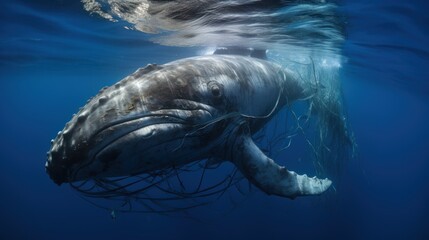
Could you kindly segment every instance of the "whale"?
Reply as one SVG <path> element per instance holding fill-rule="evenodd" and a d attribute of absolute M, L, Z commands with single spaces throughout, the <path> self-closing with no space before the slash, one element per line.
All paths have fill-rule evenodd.
<path fill-rule="evenodd" d="M 111 86 L 104 88 L 83 107 L 72 118 L 52 141 L 45 166 L 46 172 L 56 184 L 138 175 L 183 166 L 204 159 L 215 159 L 215 162 L 231 162 L 249 182 L 265 193 L 293 199 L 298 196 L 318 195 L 326 191 L 331 185 L 331 180 L 301 175 L 278 164 L 261 150 L 251 137 L 263 127 L 281 110 L 290 106 L 296 101 L 307 98 L 312 95 L 315 89 L 306 89 L 294 72 L 275 63 L 249 56 L 229 55 L 210 55 L 181 59 L 163 65 L 149 64 Z"/>

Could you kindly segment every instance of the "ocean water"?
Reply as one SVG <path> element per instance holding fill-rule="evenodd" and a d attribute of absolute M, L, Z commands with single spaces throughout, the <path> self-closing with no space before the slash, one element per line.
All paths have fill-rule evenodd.
<path fill-rule="evenodd" d="M 109 212 L 91 205 L 67 185 L 57 186 L 51 181 L 44 168 L 49 142 L 79 108 L 103 87 L 111 85 L 148 63 L 165 63 L 182 58 L 204 54 L 206 47 L 165 46 L 166 42 L 153 40 L 151 34 L 125 29 L 130 26 L 123 21 L 112 22 L 85 11 L 80 1 L 43 1 L 17 0 L 4 2 L 0 10 L 0 108 L 1 112 L 0 125 L 0 178 L 2 213 L 0 220 L 0 239 L 255 239 L 429 239 L 429 185 L 427 170 L 429 166 L 429 49 L 429 16 L 425 13 L 429 6 L 425 1 L 349 0 L 337 1 L 345 41 L 340 45 L 344 59 L 340 72 L 345 107 L 357 146 L 357 156 L 346 164 L 335 192 L 326 197 L 306 197 L 293 200 L 267 195 L 255 190 L 226 215 L 209 223 L 156 214 L 118 213 L 116 219 L 112 219 Z M 204 216 L 206 209 L 202 208 L 197 213 Z"/>

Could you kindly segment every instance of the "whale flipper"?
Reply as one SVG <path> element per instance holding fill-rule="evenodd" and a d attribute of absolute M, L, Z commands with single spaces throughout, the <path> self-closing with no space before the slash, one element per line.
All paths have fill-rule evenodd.
<path fill-rule="evenodd" d="M 249 181 L 266 193 L 294 199 L 296 196 L 313 195 L 320 194 L 327 190 L 331 184 L 330 179 L 319 179 L 315 177 L 311 178 L 306 175 L 299 175 L 293 171 L 289 171 L 284 167 L 280 166 L 262 152 L 256 145 L 251 138 L 249 134 L 243 134 L 238 136 L 234 145 L 233 156 L 233 162 Z"/>

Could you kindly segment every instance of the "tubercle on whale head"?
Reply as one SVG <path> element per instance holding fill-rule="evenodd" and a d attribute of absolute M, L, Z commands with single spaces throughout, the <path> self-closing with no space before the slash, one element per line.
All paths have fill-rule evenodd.
<path fill-rule="evenodd" d="M 66 172 L 67 170 L 65 167 L 57 164 L 51 164 L 53 158 L 57 158 L 54 156 L 59 153 L 55 152 L 49 151 L 47 155 L 48 155 L 48 159 L 45 164 L 45 169 L 52 181 L 58 185 L 60 185 L 65 182 L 67 181 L 64 176 L 68 175 L 67 174 Z"/>
<path fill-rule="evenodd" d="M 80 141 L 80 143 L 76 144 L 76 140 L 72 139 L 74 137 L 70 128 L 69 123 L 63 131 L 58 132 L 57 137 L 51 141 L 51 147 L 47 154 L 47 160 L 45 164 L 45 169 L 50 177 L 56 184 L 60 185 L 71 181 L 70 167 L 77 162 L 86 157 L 85 154 L 87 148 L 86 141 Z M 77 117 L 77 122 L 82 123 L 84 117 Z"/>
<path fill-rule="evenodd" d="M 92 126 L 94 119 L 93 113 L 94 115 L 95 110 L 103 107 L 108 102 L 110 89 L 117 89 L 119 85 L 109 87 L 103 87 L 96 96 L 91 98 L 87 101 L 85 106 L 80 108 L 78 113 L 73 115 L 71 120 L 67 123 L 62 131 L 59 131 L 55 139 L 51 140 L 51 147 L 47 154 L 47 159 L 45 166 L 46 171 L 52 180 L 59 185 L 76 180 L 73 175 L 73 168 L 76 164 L 86 160 L 88 156 L 88 151 L 92 129 L 83 127 L 86 126 Z"/>

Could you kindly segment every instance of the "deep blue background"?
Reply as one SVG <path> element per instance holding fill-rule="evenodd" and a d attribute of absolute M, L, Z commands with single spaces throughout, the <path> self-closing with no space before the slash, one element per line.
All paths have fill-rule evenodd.
<path fill-rule="evenodd" d="M 358 146 L 358 158 L 348 164 L 335 197 L 326 199 L 318 197 L 290 200 L 254 193 L 238 208 L 222 219 L 212 224 L 200 224 L 182 219 L 159 216 L 154 214 L 123 214 L 113 221 L 107 213 L 88 204 L 67 186 L 58 187 L 51 182 L 44 170 L 45 154 L 49 147 L 49 142 L 79 108 L 103 86 L 110 85 L 142 66 L 151 63 L 162 63 L 197 54 L 200 49 L 163 47 L 152 44 L 141 33 L 126 30 L 121 26 L 87 14 L 79 1 L 15 1 L 3 1 L 0 11 L 0 157 L 0 239 L 185 239 L 195 237 L 210 239 L 348 239 L 429 239 L 429 99 L 429 6 L 422 1 L 378 1 L 350 0 L 341 2 L 341 13 L 347 17 L 345 55 L 348 59 L 342 70 L 344 96 L 351 124 Z"/>

